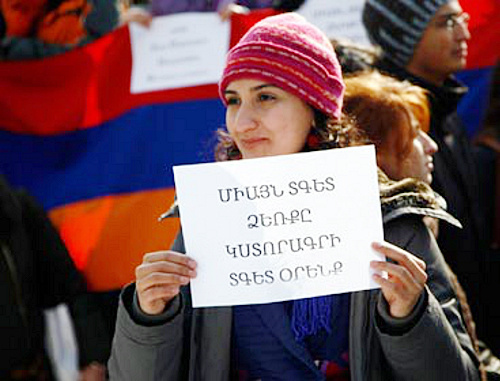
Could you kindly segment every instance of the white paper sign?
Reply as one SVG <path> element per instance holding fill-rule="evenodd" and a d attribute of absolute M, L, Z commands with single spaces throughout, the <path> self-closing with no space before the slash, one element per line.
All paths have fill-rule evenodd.
<path fill-rule="evenodd" d="M 131 93 L 137 93 L 175 88 L 217 83 L 222 73 L 229 44 L 229 23 L 221 21 L 217 13 L 197 13 L 190 12 L 154 18 L 149 29 L 135 23 L 130 24 L 130 32 L 132 52 L 132 64 Z"/>
<path fill-rule="evenodd" d="M 197 276 L 191 283 L 193 307 L 201 307 L 266 303 L 376 288 L 368 262 L 383 258 L 371 249 L 371 242 L 383 240 L 383 233 L 374 146 L 363 146 L 281 156 L 216 163 L 179 166 L 173 167 L 181 221 L 187 254 L 198 262 Z"/>
<path fill-rule="evenodd" d="M 362 10 L 365 0 L 331 1 L 333 0 L 307 0 L 304 5 L 297 11 L 309 21 L 320 29 L 331 39 L 337 39 L 341 38 L 350 40 L 359 44 L 370 45 L 366 32 L 362 23 Z"/>

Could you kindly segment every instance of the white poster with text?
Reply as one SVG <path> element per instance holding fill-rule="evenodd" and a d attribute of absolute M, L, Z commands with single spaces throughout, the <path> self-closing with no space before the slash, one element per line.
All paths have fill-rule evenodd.
<path fill-rule="evenodd" d="M 371 242 L 383 240 L 383 232 L 374 146 L 362 146 L 273 157 L 214 163 L 177 166 L 173 168 L 186 252 L 198 262 L 197 277 L 191 281 L 193 307 L 239 305 L 267 303 L 370 289 L 379 287 L 373 280 L 369 262 L 384 259 L 371 248 Z"/>
<path fill-rule="evenodd" d="M 202 13 L 188 12 L 184 13 L 154 18 L 149 28 L 135 23 L 129 24 L 130 32 L 132 56 L 131 93 L 137 93 L 218 83 L 222 73 L 229 44 L 229 23 L 221 20 L 216 12 Z"/>
<path fill-rule="evenodd" d="M 353 42 L 364 45 L 370 45 L 366 32 L 362 23 L 362 11 L 365 0 L 334 1 L 330 0 L 307 0 L 304 5 L 297 11 L 309 21 L 320 29 L 331 39 L 347 39 Z"/>

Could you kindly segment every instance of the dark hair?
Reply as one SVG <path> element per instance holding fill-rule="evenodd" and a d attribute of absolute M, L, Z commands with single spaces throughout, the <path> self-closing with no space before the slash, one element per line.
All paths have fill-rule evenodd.
<path fill-rule="evenodd" d="M 364 133 L 360 130 L 349 116 L 342 114 L 339 120 L 334 120 L 329 118 L 320 111 L 314 109 L 314 124 L 305 143 L 302 151 L 305 152 L 352 146 L 362 145 L 367 143 L 367 139 Z M 215 160 L 219 161 L 236 160 L 241 159 L 241 154 L 234 141 L 226 129 L 221 128 L 216 131 L 218 141 L 215 150 Z"/>
<path fill-rule="evenodd" d="M 356 73 L 362 71 L 371 70 L 379 59 L 381 55 L 380 49 L 376 47 L 361 45 L 346 39 L 333 39 L 331 42 L 341 66 L 343 75 Z"/>

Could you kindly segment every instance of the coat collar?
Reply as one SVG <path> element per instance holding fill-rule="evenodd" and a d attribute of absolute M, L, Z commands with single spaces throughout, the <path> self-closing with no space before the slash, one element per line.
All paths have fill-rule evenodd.
<path fill-rule="evenodd" d="M 400 216 L 412 214 L 422 216 L 428 216 L 445 221 L 454 226 L 461 228 L 461 223 L 454 217 L 445 211 L 446 207 L 446 203 L 444 199 L 430 188 L 428 185 L 418 180 L 409 178 L 398 181 L 390 180 L 384 172 L 378 169 L 378 176 L 380 196 L 383 219 L 384 224 Z"/>

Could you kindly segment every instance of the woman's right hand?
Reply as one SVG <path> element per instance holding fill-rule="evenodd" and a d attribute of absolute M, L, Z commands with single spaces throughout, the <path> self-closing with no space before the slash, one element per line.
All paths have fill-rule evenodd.
<path fill-rule="evenodd" d="M 173 251 L 160 251 L 149 253 L 144 255 L 142 264 L 137 267 L 135 272 L 136 276 L 136 289 L 139 305 L 143 312 L 150 315 L 156 315 L 160 314 L 164 311 L 165 307 L 180 291 L 180 287 L 189 283 L 192 278 L 196 277 L 196 261 L 183 254 Z"/>

